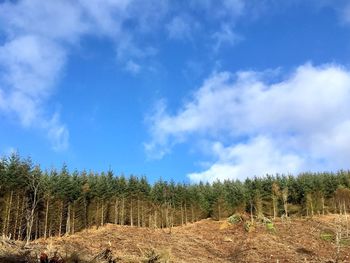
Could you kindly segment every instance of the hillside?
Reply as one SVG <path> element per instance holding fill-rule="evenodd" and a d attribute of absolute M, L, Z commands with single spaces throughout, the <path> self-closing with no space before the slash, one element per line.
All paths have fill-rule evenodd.
<path fill-rule="evenodd" d="M 209 219 L 185 226 L 173 228 L 170 234 L 169 229 L 152 229 L 113 225 L 109 224 L 98 229 L 93 229 L 70 236 L 45 240 L 41 239 L 30 244 L 31 254 L 39 253 L 44 251 L 50 255 L 56 250 L 63 256 L 76 252 L 81 259 L 88 261 L 108 247 L 118 262 L 153 262 L 146 260 L 157 254 L 161 260 L 156 262 L 336 262 L 337 247 L 335 243 L 336 221 L 338 217 L 330 215 L 311 219 L 295 219 L 288 223 L 279 221 L 275 222 L 275 231 L 268 231 L 262 223 L 249 232 L 245 230 L 242 222 L 237 224 L 230 224 L 225 221 L 214 221 Z M 350 262 L 350 250 L 348 240 L 344 239 L 340 248 L 338 262 Z M 3 244 L 2 252 L 6 251 Z"/>

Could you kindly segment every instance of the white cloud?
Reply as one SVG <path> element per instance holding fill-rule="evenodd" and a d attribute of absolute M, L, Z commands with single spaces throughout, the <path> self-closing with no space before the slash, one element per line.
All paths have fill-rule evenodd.
<path fill-rule="evenodd" d="M 199 0 L 191 0 L 189 3 L 190 7 L 196 12 L 200 11 L 205 13 L 205 19 L 216 25 L 214 28 L 208 30 L 207 25 L 202 25 L 199 23 L 195 23 L 189 19 L 185 19 L 179 16 L 175 17 L 172 22 L 168 25 L 169 37 L 171 38 L 180 39 L 189 38 L 191 35 L 194 28 L 204 28 L 208 31 L 206 33 L 212 42 L 213 48 L 216 53 L 220 48 L 226 45 L 232 46 L 244 39 L 234 29 L 234 28 L 238 20 L 249 14 L 246 9 L 246 6 L 249 1 L 237 0 L 225 0 L 221 1 L 205 0 L 197 1 Z M 212 30 L 213 33 L 207 33 Z"/>
<path fill-rule="evenodd" d="M 340 15 L 341 20 L 342 22 L 348 24 L 346 23 L 350 23 L 350 4 L 346 4 L 346 5 L 340 8 L 338 8 Z"/>
<path fill-rule="evenodd" d="M 0 21 L 6 26 L 5 29 L 10 36 L 15 36 L 29 33 L 34 35 L 61 41 L 73 41 L 83 33 L 88 30 L 88 26 L 87 22 L 83 20 L 83 10 L 79 7 L 77 3 L 70 1 L 50 1 L 28 0 L 22 0 L 24 1 L 6 2 L 0 5 Z"/>
<path fill-rule="evenodd" d="M 18 1 L 6 1 L 0 4 L 0 15 L 1 31 L 3 38 L 0 47 L 0 111 L 10 118 L 18 121 L 26 128 L 37 128 L 45 132 L 52 143 L 54 149 L 64 149 L 68 147 L 69 128 L 60 120 L 58 112 L 48 112 L 46 103 L 55 93 L 56 88 L 72 49 L 79 47 L 79 41 L 87 35 L 107 38 L 115 43 L 117 59 L 127 71 L 135 74 L 145 67 L 141 66 L 142 61 L 157 55 L 157 49 L 144 43 L 142 36 L 146 34 L 154 34 L 159 28 L 164 27 L 164 19 L 169 13 L 169 2 L 153 0 L 147 2 L 139 0 L 112 0 L 100 1 L 96 0 L 84 1 L 71 1 L 67 0 L 57 1 L 22 0 Z M 169 36 L 173 38 L 190 38 L 191 31 L 197 25 L 190 16 L 186 17 L 181 11 L 168 26 Z M 225 16 L 226 18 L 240 16 L 244 7 L 242 0 L 226 0 L 219 6 L 225 6 L 225 15 L 218 12 L 223 8 L 216 8 L 216 4 L 212 1 L 210 9 L 214 8 L 216 19 Z M 230 41 L 218 34 L 219 43 Z"/>
<path fill-rule="evenodd" d="M 132 36 L 128 35 L 123 35 L 123 36 L 118 42 L 116 49 L 117 59 L 121 62 L 126 62 L 126 64 L 131 60 L 135 59 L 136 60 L 140 60 L 155 56 L 157 53 L 157 49 L 151 46 L 147 46 L 145 45 L 141 47 L 137 45 L 135 40 Z"/>
<path fill-rule="evenodd" d="M 189 4 L 191 8 L 197 10 L 206 11 L 209 18 L 216 18 L 214 19 L 221 18 L 227 18 L 230 20 L 234 20 L 238 17 L 244 14 L 244 13 L 246 6 L 246 2 L 248 2 L 249 1 L 239 0 L 225 0 L 221 1 L 209 0 L 189 0 Z"/>
<path fill-rule="evenodd" d="M 215 146 L 211 152 L 213 157 L 212 165 L 206 171 L 189 174 L 192 180 L 205 180 L 212 181 L 218 178 L 241 178 L 268 173 L 294 173 L 306 170 L 333 170 L 343 168 L 349 168 L 350 158 L 350 141 L 349 137 L 350 121 L 350 72 L 346 69 L 336 65 L 325 65 L 317 67 L 306 64 L 297 68 L 294 73 L 276 82 L 270 81 L 276 74 L 269 72 L 238 72 L 234 74 L 226 72 L 215 73 L 194 93 L 193 97 L 174 114 L 167 113 L 165 105 L 161 105 L 151 121 L 151 129 L 152 139 L 148 144 L 148 150 L 158 153 L 167 153 L 174 144 L 185 141 L 189 138 L 199 138 L 208 142 Z"/>
<path fill-rule="evenodd" d="M 56 150 L 65 150 L 68 146 L 68 131 L 65 125 L 61 123 L 57 112 L 52 119 L 46 110 L 45 104 L 52 95 L 67 58 L 68 46 L 76 42 L 83 33 L 87 31 L 88 26 L 83 17 L 81 8 L 69 1 L 44 2 L 35 0 L 26 0 L 15 2 L 6 2 L 0 5 L 0 21 L 4 25 L 2 29 L 6 39 L 0 47 L 0 110 L 10 118 L 16 119 L 25 127 L 33 127 L 44 131 L 52 143 L 52 147 Z"/>
<path fill-rule="evenodd" d="M 212 182 L 218 179 L 223 180 L 228 178 L 235 179 L 245 179 L 247 175 L 251 176 L 258 175 L 256 176 L 275 173 L 282 171 L 290 173 L 295 173 L 300 171 L 300 169 L 304 164 L 304 160 L 296 154 L 283 152 L 276 143 L 276 142 L 266 137 L 260 136 L 257 136 L 247 143 L 240 143 L 231 146 L 225 147 L 219 142 L 213 144 L 212 151 L 218 161 L 211 165 L 206 171 L 195 173 L 191 173 L 188 175 L 191 180 L 196 182 L 201 181 L 207 181 Z"/>
<path fill-rule="evenodd" d="M 224 0 L 223 3 L 223 11 L 224 9 L 228 16 L 238 16 L 243 14 L 245 6 L 245 2 L 241 0 Z"/>
<path fill-rule="evenodd" d="M 177 16 L 173 17 L 171 21 L 166 25 L 167 33 L 168 31 L 168 36 L 170 39 L 183 40 L 192 40 L 192 31 L 197 29 L 200 27 L 198 23 L 188 16 Z"/>
<path fill-rule="evenodd" d="M 0 47 L 1 84 L 0 88 L 1 92 L 0 109 L 8 115 L 15 114 L 16 119 L 18 119 L 23 126 L 27 127 L 31 126 L 53 132 L 58 126 L 62 126 L 57 118 L 55 125 L 51 125 L 46 119 L 43 106 L 47 98 L 51 95 L 52 91 L 66 58 L 66 51 L 49 39 L 31 35 L 23 35 L 15 38 L 9 41 Z M 65 149 L 68 145 L 68 143 L 58 147 L 56 142 L 54 149 Z"/>
<path fill-rule="evenodd" d="M 47 95 L 48 85 L 51 86 L 54 82 L 57 74 L 60 70 L 65 60 L 65 53 L 60 46 L 58 46 L 50 40 L 32 35 L 22 35 L 24 36 L 19 36 L 1 46 L 0 53 L 0 61 L 4 74 L 4 82 L 14 90 L 22 93 L 27 96 L 38 98 L 43 98 Z"/>
<path fill-rule="evenodd" d="M 215 32 L 212 36 L 215 42 L 214 48 L 215 49 L 213 50 L 217 52 L 223 45 L 227 45 L 232 46 L 243 40 L 243 37 L 242 37 L 235 32 L 233 31 L 232 26 L 231 26 L 227 24 L 223 24 L 220 29 L 219 31 Z"/>
<path fill-rule="evenodd" d="M 129 60 L 126 65 L 125 69 L 133 74 L 136 74 L 140 72 L 141 68 L 141 66 L 133 61 L 134 60 Z"/>
<path fill-rule="evenodd" d="M 222 27 L 215 34 L 206 34 L 214 39 L 216 50 L 225 45 L 233 45 L 242 38 L 233 30 L 236 20 L 249 13 L 247 1 L 239 0 L 226 0 L 219 2 L 211 0 L 192 0 L 187 4 L 170 5 L 169 1 L 152 0 L 148 1 L 136 0 L 107 0 L 103 1 L 93 0 L 85 1 L 81 0 L 75 1 L 63 0 L 57 1 L 21 0 L 19 1 L 6 1 L 0 4 L 0 17 L 2 40 L 0 47 L 0 109 L 1 113 L 16 119 L 25 127 L 37 127 L 45 132 L 51 140 L 55 149 L 62 149 L 68 147 L 68 127 L 61 121 L 57 112 L 48 112 L 45 105 L 53 95 L 72 48 L 79 48 L 79 41 L 86 35 L 107 38 L 115 43 L 116 57 L 121 63 L 123 68 L 134 74 L 147 67 L 142 65 L 143 61 L 156 55 L 158 49 L 144 42 L 144 34 L 149 34 L 151 38 L 159 33 L 159 28 L 166 26 L 170 38 L 191 38 L 192 30 L 199 27 L 199 21 L 204 23 L 211 22 L 213 32 L 218 24 Z M 175 130 L 196 129 L 196 122 L 202 122 L 190 111 L 196 111 L 195 107 L 185 112 L 193 119 L 193 123 L 182 124 L 180 120 L 175 120 L 180 124 Z M 170 144 L 168 137 L 176 137 L 179 142 L 182 132 L 175 133 L 169 132 L 169 136 L 164 136 L 164 144 Z M 199 13 L 205 14 L 197 23 L 191 15 Z M 166 131 L 167 122 L 173 122 L 172 118 L 162 120 L 162 125 Z M 149 148 L 157 148 L 158 142 L 150 142 Z M 165 22 L 172 15 L 175 15 L 167 26 Z M 61 142 L 62 146 L 58 146 L 56 142 Z M 175 8 L 180 6 L 179 11 Z"/>
<path fill-rule="evenodd" d="M 45 132 L 52 143 L 53 150 L 65 150 L 69 144 L 69 134 L 67 126 L 61 121 L 58 112 L 51 113 L 47 111 L 46 106 L 47 101 L 54 93 L 71 49 L 77 47 L 81 38 L 87 35 L 107 37 L 115 42 L 118 58 L 124 61 L 128 59 L 127 53 L 131 58 L 135 57 L 139 59 L 156 53 L 152 47 L 144 48 L 137 47 L 131 33 L 123 28 L 125 21 L 132 21 L 138 26 L 134 31 L 146 32 L 148 26 L 152 26 L 167 10 L 166 1 L 153 1 L 148 4 L 153 6 L 146 6 L 137 0 L 77 1 L 75 2 L 66 0 L 56 1 L 23 0 L 21 1 L 6 1 L 0 4 L 0 14 L 1 32 L 4 38 L 0 46 L 0 110 L 5 116 L 19 121 L 24 127 L 40 129 Z M 130 59 L 125 68 L 134 73 L 139 72 L 140 66 Z M 150 13 L 154 8 L 158 10 L 157 14 L 152 16 Z M 120 41 L 125 39 L 129 41 Z"/>
<path fill-rule="evenodd" d="M 61 151 L 66 149 L 68 148 L 69 140 L 69 132 L 65 125 L 60 123 L 60 119 L 58 114 L 56 113 L 52 118 L 52 119 L 48 121 L 45 125 L 48 130 L 48 135 L 53 145 L 53 149 L 57 151 Z"/>

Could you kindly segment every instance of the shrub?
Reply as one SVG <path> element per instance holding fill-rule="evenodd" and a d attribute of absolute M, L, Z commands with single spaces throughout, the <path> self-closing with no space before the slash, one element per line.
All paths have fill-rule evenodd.
<path fill-rule="evenodd" d="M 233 214 L 235 215 L 231 215 L 228 219 L 228 222 L 232 224 L 236 224 L 243 221 L 242 217 L 240 216 L 242 215 L 237 214 Z"/>
<path fill-rule="evenodd" d="M 320 234 L 320 238 L 325 241 L 331 242 L 335 240 L 335 237 L 333 233 L 327 232 L 323 232 Z"/>
<path fill-rule="evenodd" d="M 266 229 L 270 232 L 275 233 L 276 231 L 274 224 L 272 222 L 268 222 L 267 224 L 266 222 Z"/>

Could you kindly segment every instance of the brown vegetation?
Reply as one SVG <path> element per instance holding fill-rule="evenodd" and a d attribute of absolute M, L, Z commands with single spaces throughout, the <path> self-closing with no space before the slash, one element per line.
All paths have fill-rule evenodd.
<path fill-rule="evenodd" d="M 58 251 L 63 258 L 73 255 L 81 260 L 76 262 L 206 262 L 350 262 L 350 240 L 347 236 L 345 217 L 340 218 L 338 214 L 304 219 L 293 219 L 284 222 L 279 220 L 273 223 L 273 232 L 263 223 L 256 223 L 246 232 L 244 220 L 231 225 L 226 221 L 216 221 L 209 219 L 181 227 L 175 227 L 171 229 L 155 229 L 113 225 L 109 224 L 98 229 L 92 229 L 69 236 L 47 239 L 40 239 L 29 244 L 30 255 L 39 255 L 44 252 L 51 256 Z M 19 248 L 21 243 L 15 243 L 11 241 L 7 244 L 3 242 L 0 251 L 3 254 L 15 253 L 25 255 L 24 249 L 15 251 L 15 245 Z M 339 228 L 342 232 L 342 239 L 337 243 Z M 111 260 L 103 261 L 103 255 Z M 6 262 L 22 262 L 20 261 L 2 261 Z M 98 261 L 99 255 L 102 261 Z"/>

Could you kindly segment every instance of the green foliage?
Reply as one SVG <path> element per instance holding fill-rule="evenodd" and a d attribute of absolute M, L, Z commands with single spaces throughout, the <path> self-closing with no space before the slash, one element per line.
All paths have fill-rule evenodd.
<path fill-rule="evenodd" d="M 53 169 L 42 171 L 38 165 L 34 165 L 30 158 L 24 159 L 17 154 L 0 159 L 0 234 L 10 236 L 17 239 L 23 239 L 27 236 L 28 209 L 33 208 L 32 218 L 33 224 L 32 231 L 29 235 L 31 239 L 37 237 L 63 234 L 81 230 L 94 225 L 108 223 L 131 224 L 142 226 L 168 227 L 185 224 L 209 217 L 216 219 L 228 218 L 229 223 L 236 223 L 242 220 L 242 215 L 249 214 L 252 221 L 264 222 L 268 231 L 274 231 L 273 223 L 267 221 L 268 217 L 281 216 L 288 210 L 288 215 L 322 214 L 328 212 L 339 212 L 350 211 L 350 171 L 340 171 L 336 173 L 303 173 L 298 176 L 282 175 L 249 178 L 244 181 L 234 180 L 217 181 L 213 183 L 184 184 L 159 180 L 151 185 L 145 177 L 117 175 L 111 170 L 99 173 L 91 171 L 70 171 L 65 163 L 60 170 Z M 248 222 L 244 225 L 247 231 L 251 231 L 254 225 Z M 322 239 L 330 238 L 325 235 Z"/>
<path fill-rule="evenodd" d="M 350 246 L 350 238 L 344 238 L 340 240 L 340 245 L 345 246 Z"/>
<path fill-rule="evenodd" d="M 236 224 L 243 221 L 242 217 L 240 216 L 242 215 L 236 214 L 233 215 L 228 218 L 228 222 L 232 224 Z"/>
<path fill-rule="evenodd" d="M 276 233 L 276 230 L 274 224 L 272 222 L 268 222 L 267 224 L 266 222 L 266 228 L 268 232 L 272 233 Z"/>
<path fill-rule="evenodd" d="M 323 232 L 320 234 L 320 238 L 325 241 L 332 242 L 335 240 L 335 234 L 330 232 Z"/>

